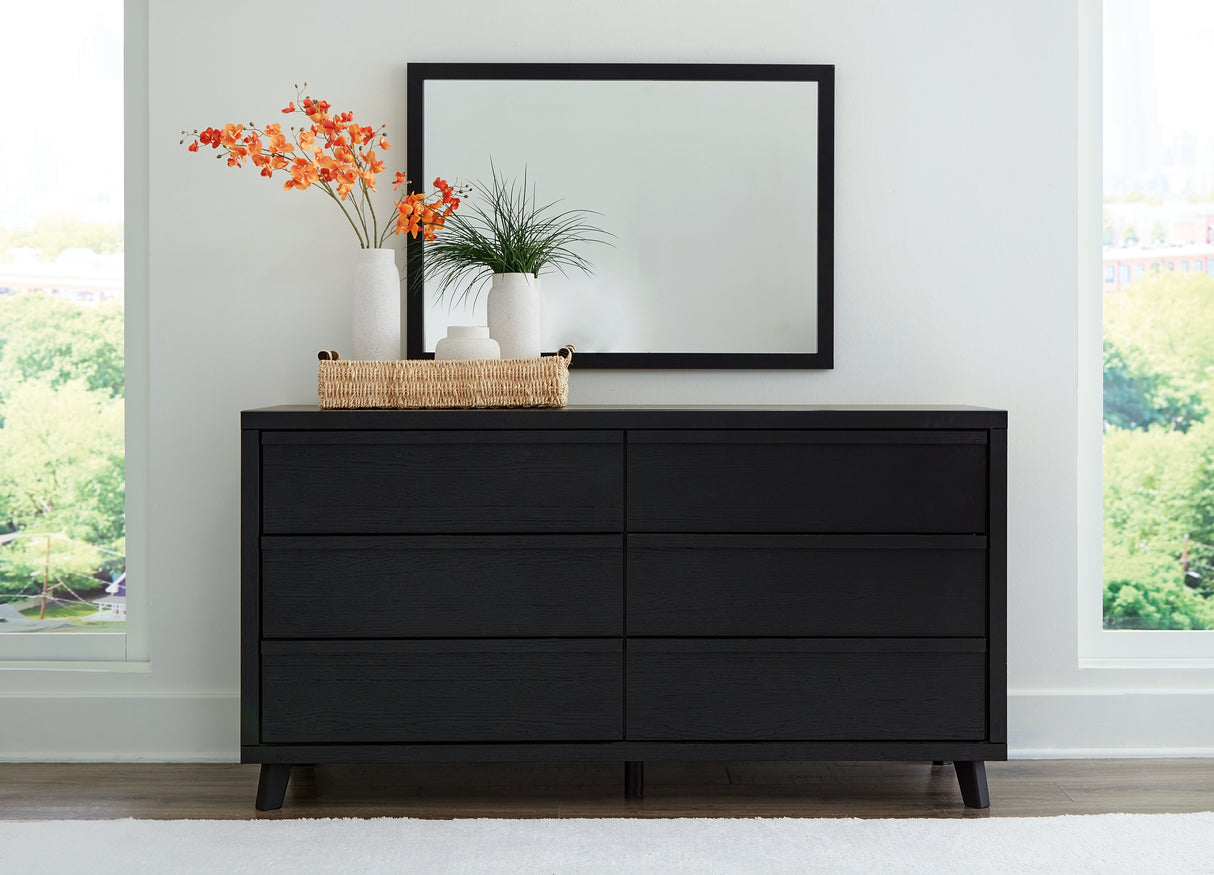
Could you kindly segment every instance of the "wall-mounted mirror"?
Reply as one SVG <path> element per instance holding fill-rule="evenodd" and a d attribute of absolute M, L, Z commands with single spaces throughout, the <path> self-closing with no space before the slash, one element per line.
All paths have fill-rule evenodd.
<path fill-rule="evenodd" d="M 582 251 L 595 267 L 592 275 L 542 273 L 542 347 L 550 351 L 574 343 L 577 368 L 829 368 L 833 366 L 833 162 L 834 69 L 828 65 L 541 64 L 410 64 L 408 68 L 408 169 L 419 189 L 439 174 L 451 181 L 490 180 L 491 166 L 508 179 L 526 177 L 538 203 L 595 211 L 594 223 L 612 235 L 611 245 L 586 245 Z M 409 291 L 407 310 L 407 356 L 429 358 L 448 325 L 485 325 L 484 293 L 460 303 L 450 292 L 440 298 L 431 281 Z M 421 241 L 408 241 L 411 272 L 425 256 Z"/>

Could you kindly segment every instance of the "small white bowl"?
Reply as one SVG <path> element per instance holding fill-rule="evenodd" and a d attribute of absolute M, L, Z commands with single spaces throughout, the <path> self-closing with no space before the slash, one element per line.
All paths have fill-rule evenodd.
<path fill-rule="evenodd" d="M 498 342 L 489 336 L 489 328 L 485 326 L 449 326 L 447 336 L 436 343 L 434 354 L 435 360 L 456 360 L 501 359 L 501 351 Z"/>

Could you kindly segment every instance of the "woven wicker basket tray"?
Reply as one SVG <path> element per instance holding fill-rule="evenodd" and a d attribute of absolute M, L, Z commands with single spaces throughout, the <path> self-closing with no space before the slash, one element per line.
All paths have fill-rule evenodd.
<path fill-rule="evenodd" d="M 320 352 L 318 385 L 319 405 L 322 409 L 413 408 L 565 407 L 568 401 L 568 369 L 574 347 L 566 346 L 556 354 L 533 359 L 449 361 L 405 360 L 383 362 L 342 360 L 334 350 Z"/>

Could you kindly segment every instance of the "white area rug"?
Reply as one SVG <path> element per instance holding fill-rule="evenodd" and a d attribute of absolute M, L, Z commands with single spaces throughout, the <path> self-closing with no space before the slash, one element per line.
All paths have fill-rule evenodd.
<path fill-rule="evenodd" d="M 0 873 L 344 872 L 363 873 L 691 873 L 930 873 L 1214 873 L 1214 813 L 1165 815 L 1107 815 L 959 820 L 757 819 L 616 819 L 504 820 L 331 819 L 258 821 L 61 821 L 0 823 Z"/>

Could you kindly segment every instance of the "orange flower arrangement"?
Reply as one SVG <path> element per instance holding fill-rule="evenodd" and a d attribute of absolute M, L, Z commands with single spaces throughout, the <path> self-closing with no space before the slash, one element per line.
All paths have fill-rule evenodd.
<path fill-rule="evenodd" d="M 260 169 L 261 177 L 287 176 L 283 190 L 319 188 L 338 204 L 357 236 L 361 248 L 382 247 L 389 236 L 407 233 L 416 238 L 420 232 L 425 241 L 433 241 L 446 220 L 460 205 L 460 195 L 467 193 L 436 177 L 433 193 L 408 193 L 393 202 L 392 218 L 381 230 L 370 196 L 376 189 L 376 178 L 386 167 L 375 152 L 375 146 L 386 152 L 391 146 L 383 130 L 357 124 L 351 112 L 330 113 L 330 103 L 301 95 L 297 87 L 298 108 L 293 100 L 281 111 L 285 114 L 303 113 L 311 123 L 285 133 L 278 122 L 261 127 L 229 123 L 220 128 L 208 127 L 201 131 L 182 132 L 182 144 L 193 138 L 187 149 L 196 153 L 204 145 L 218 151 L 229 167 L 243 167 L 246 161 Z M 405 174 L 397 172 L 393 182 L 394 192 L 409 184 Z"/>

